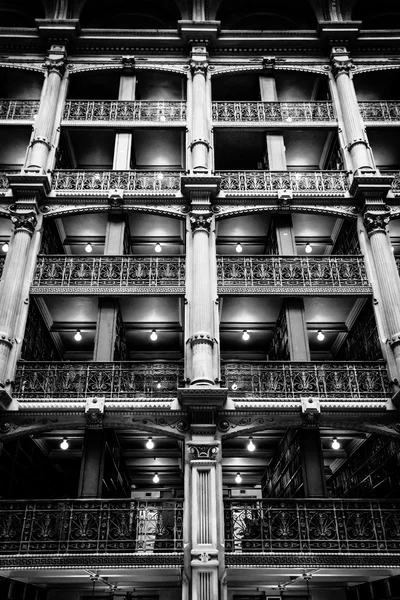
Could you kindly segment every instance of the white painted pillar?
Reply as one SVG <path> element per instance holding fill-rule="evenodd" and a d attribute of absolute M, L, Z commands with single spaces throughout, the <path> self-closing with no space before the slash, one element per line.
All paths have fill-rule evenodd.
<path fill-rule="evenodd" d="M 47 171 L 48 158 L 51 151 L 55 133 L 56 126 L 55 122 L 57 113 L 65 98 L 61 98 L 61 89 L 65 96 L 67 86 L 61 86 L 65 71 L 66 57 L 65 47 L 53 45 L 50 50 L 45 65 L 47 72 L 39 108 L 38 114 L 35 121 L 33 134 L 26 158 L 25 168 L 33 170 Z"/>
<path fill-rule="evenodd" d="M 338 48 L 333 48 L 331 56 L 333 74 L 336 82 L 337 97 L 335 93 L 333 99 L 338 98 L 340 106 L 340 111 L 343 121 L 344 135 L 346 139 L 347 146 L 352 162 L 355 173 L 365 170 L 370 171 L 375 169 L 364 125 L 362 120 L 352 79 L 352 70 L 354 66 L 345 47 Z"/>
<path fill-rule="evenodd" d="M 192 79 L 190 99 L 192 103 L 191 116 L 191 164 L 193 173 L 200 172 L 206 173 L 209 169 L 209 160 L 210 134 L 208 124 L 208 115 L 210 111 L 208 106 L 209 96 L 207 93 L 207 82 L 208 56 L 205 47 L 193 47 L 191 54 L 190 67 Z"/>

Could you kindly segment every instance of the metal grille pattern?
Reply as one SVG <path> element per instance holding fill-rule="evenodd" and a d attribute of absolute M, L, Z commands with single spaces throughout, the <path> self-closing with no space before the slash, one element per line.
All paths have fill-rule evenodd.
<path fill-rule="evenodd" d="M 155 257 L 151 256 L 100 256 L 96 257 L 43 255 L 38 257 L 37 265 L 32 286 L 75 286 L 95 287 L 108 285 L 121 287 L 134 286 L 185 286 L 185 258 L 172 256 Z"/>
<path fill-rule="evenodd" d="M 400 548 L 400 511 L 398 501 L 338 500 L 300 500 L 266 499 L 249 501 L 233 501 L 225 500 L 225 545 L 227 552 L 311 552 L 320 551 L 332 553 L 353 552 L 398 552 Z"/>
<path fill-rule="evenodd" d="M 183 374 L 183 364 L 170 362 L 156 363 L 110 362 L 106 363 L 96 362 L 79 363 L 53 362 L 26 362 L 18 364 L 15 387 L 15 396 L 21 399 L 28 398 L 85 398 L 89 397 L 122 398 L 148 397 L 159 398 L 176 395 L 177 387 L 184 387 Z"/>
<path fill-rule="evenodd" d="M 358 104 L 362 118 L 366 121 L 400 121 L 400 102 L 384 101 L 377 101 L 375 102 L 359 102 Z"/>
<path fill-rule="evenodd" d="M 362 257 L 336 256 L 305 257 L 297 256 L 272 256 L 218 257 L 217 262 L 218 285 L 223 287 L 235 285 L 244 286 L 279 286 L 283 287 L 296 285 L 309 286 L 369 286 Z"/>
<path fill-rule="evenodd" d="M 386 171 L 381 174 L 386 175 L 390 175 L 394 177 L 391 187 L 392 191 L 395 195 L 396 196 L 400 195 L 400 172 L 396 171 Z"/>
<path fill-rule="evenodd" d="M 0 120 L 33 120 L 37 115 L 39 108 L 39 100 L 16 100 L 0 99 Z"/>
<path fill-rule="evenodd" d="M 226 363 L 222 365 L 222 385 L 239 397 L 244 395 L 257 398 L 298 399 L 305 397 L 357 399 L 368 398 L 379 399 L 389 397 L 389 385 L 386 368 L 383 363 L 365 362 L 330 362 L 308 363 L 286 362 L 271 362 L 267 363 Z"/>
<path fill-rule="evenodd" d="M 280 190 L 290 190 L 296 193 L 331 193 L 335 195 L 347 192 L 349 188 L 348 177 L 346 173 L 342 171 L 311 171 L 305 172 L 283 171 L 221 171 L 216 173 L 221 177 L 221 191 L 223 191 L 228 195 L 249 192 L 255 193 L 260 192 L 269 192 L 276 193 Z"/>
<path fill-rule="evenodd" d="M 9 183 L 8 178 L 6 173 L 0 173 L 0 191 L 4 192 L 5 191 L 9 188 Z"/>
<path fill-rule="evenodd" d="M 321 122 L 335 120 L 332 103 L 330 102 L 212 102 L 212 117 L 214 121 L 221 122 L 263 122 L 267 121 L 282 122 Z"/>
<path fill-rule="evenodd" d="M 186 120 L 186 102 L 182 101 L 112 101 L 108 100 L 96 101 L 89 101 L 85 100 L 79 101 L 73 100 L 66 102 L 63 117 L 64 120 L 80 121 L 139 121 L 163 123 L 164 122 L 182 122 Z"/>
<path fill-rule="evenodd" d="M 0 277 L 1 277 L 3 272 L 5 261 L 5 256 L 1 256 L 0 259 Z"/>
<path fill-rule="evenodd" d="M 87 192 L 92 191 L 103 192 L 107 192 L 111 190 L 123 190 L 125 191 L 150 193 L 159 192 L 178 192 L 180 189 L 180 180 L 181 176 L 180 172 L 167 172 L 113 171 L 88 171 L 66 170 L 55 170 L 53 174 L 52 186 L 55 191 L 65 191 L 69 192 L 78 191 Z"/>
<path fill-rule="evenodd" d="M 61 553 L 88 552 L 93 553 L 182 551 L 183 500 L 154 500 L 138 501 L 118 500 L 68 500 L 0 501 L 0 550 L 3 554 L 52 553 Z"/>

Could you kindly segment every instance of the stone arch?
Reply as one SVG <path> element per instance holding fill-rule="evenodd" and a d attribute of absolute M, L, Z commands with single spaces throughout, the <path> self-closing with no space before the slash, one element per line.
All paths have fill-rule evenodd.
<path fill-rule="evenodd" d="M 222 2 L 215 2 L 210 9 L 210 18 L 214 18 L 221 21 L 222 29 L 259 29 L 268 30 L 315 29 L 317 25 L 317 15 L 315 10 L 311 3 L 303 0 L 295 5 L 289 0 L 284 0 L 280 3 L 278 9 L 276 3 L 270 2 L 266 3 L 259 0 L 251 0 L 245 4 L 237 0 L 233 2 L 226 0 L 222 0 Z M 318 17 L 323 16 L 318 9 Z"/>

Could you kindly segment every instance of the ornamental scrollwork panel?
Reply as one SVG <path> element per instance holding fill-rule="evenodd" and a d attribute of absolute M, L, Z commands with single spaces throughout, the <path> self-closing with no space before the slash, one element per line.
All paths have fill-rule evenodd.
<path fill-rule="evenodd" d="M 327 122 L 335 120 L 332 103 L 330 102 L 212 102 L 212 117 L 214 122 L 239 122 L 243 123 L 252 122 L 264 122 L 268 121 L 288 123 L 293 121 L 298 122 Z"/>
<path fill-rule="evenodd" d="M 18 365 L 15 384 L 15 394 L 22 402 L 24 398 L 84 398 L 98 396 L 108 398 L 125 398 L 148 397 L 152 398 L 167 397 L 176 395 L 178 387 L 184 387 L 183 364 L 179 363 L 140 363 L 124 362 L 102 363 L 81 363 L 77 364 L 58 362 L 23 362 Z"/>
<path fill-rule="evenodd" d="M 263 398 L 298 399 L 309 396 L 325 399 L 333 398 L 356 399 L 373 399 L 378 400 L 390 397 L 389 384 L 385 365 L 377 362 L 353 363 L 348 362 L 322 363 L 273 362 L 264 363 L 224 363 L 221 368 L 222 386 L 228 388 L 229 394 L 233 397 Z"/>
<path fill-rule="evenodd" d="M 343 500 L 317 500 L 269 499 L 242 501 L 225 500 L 225 540 L 227 553 L 266 552 L 311 552 L 322 551 L 328 553 L 369 552 L 390 552 L 400 549 L 400 512 L 395 501 Z"/>
<path fill-rule="evenodd" d="M 142 501 L 126 500 L 44 500 L 40 501 L 0 501 L 0 550 L 3 554 L 74 553 L 131 552 L 160 552 L 164 551 L 175 552 L 182 550 L 183 513 L 183 501 L 179 500 Z"/>
<path fill-rule="evenodd" d="M 2 99 L 0 102 L 0 120 L 17 120 L 15 121 L 26 120 L 33 121 L 39 110 L 39 100 L 8 100 Z"/>
<path fill-rule="evenodd" d="M 96 101 L 81 101 L 71 100 L 66 102 L 63 117 L 64 121 L 84 121 L 88 122 L 95 121 L 126 121 L 131 122 L 140 121 L 160 123 L 177 122 L 184 122 L 186 119 L 186 102 L 180 101 L 110 101 L 106 100 Z M 0 105 L 0 119 L 1 117 L 1 103 Z"/>
<path fill-rule="evenodd" d="M 221 178 L 221 185 L 220 189 L 227 195 L 231 193 L 269 192 L 276 193 L 281 190 L 288 190 L 298 194 L 311 193 L 327 193 L 335 195 L 345 195 L 349 188 L 349 183 L 347 173 L 340 171 L 311 171 L 305 172 L 283 171 L 265 171 L 233 171 L 229 172 L 223 171 L 216 172 Z"/>
<path fill-rule="evenodd" d="M 297 256 L 289 257 L 271 256 L 221 257 L 217 257 L 217 267 L 218 287 L 235 285 L 252 287 L 257 286 L 277 286 L 282 287 L 299 285 L 312 287 L 319 286 L 339 287 L 358 286 L 369 286 L 364 264 L 363 257 L 340 257 L 334 256 L 314 257 L 310 258 Z"/>
<path fill-rule="evenodd" d="M 176 172 L 116 171 L 89 171 L 67 170 L 56 170 L 53 172 L 52 185 L 53 190 L 57 192 L 107 192 L 115 190 L 121 190 L 127 192 L 155 193 L 160 192 L 179 192 L 181 185 L 181 172 Z"/>
<path fill-rule="evenodd" d="M 48 287 L 53 286 L 57 288 L 66 287 L 97 287 L 108 286 L 119 287 L 148 286 L 153 287 L 160 286 L 185 287 L 185 257 L 112 256 L 91 257 L 67 256 L 58 256 L 40 255 L 38 259 L 35 274 L 32 283 L 33 287 L 40 286 Z"/>

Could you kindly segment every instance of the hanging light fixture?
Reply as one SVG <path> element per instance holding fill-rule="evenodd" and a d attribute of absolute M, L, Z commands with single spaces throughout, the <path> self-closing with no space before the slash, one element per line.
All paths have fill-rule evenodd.
<path fill-rule="evenodd" d="M 312 253 L 312 247 L 310 243 L 308 241 L 307 244 L 305 246 L 305 251 L 307 254 Z"/>
<path fill-rule="evenodd" d="M 157 175 L 157 179 L 160 180 L 162 180 L 164 177 L 163 173 L 161 172 L 160 171 Z"/>
<path fill-rule="evenodd" d="M 243 330 L 242 334 L 242 338 L 244 341 L 248 341 L 250 338 L 250 336 L 247 330 Z"/>
<path fill-rule="evenodd" d="M 155 329 L 153 329 L 150 336 L 151 341 L 155 341 L 159 338 L 158 337 L 157 333 Z"/>
<path fill-rule="evenodd" d="M 334 437 L 331 444 L 332 448 L 332 449 L 336 450 L 340 449 L 341 446 L 339 442 L 336 437 Z"/>
<path fill-rule="evenodd" d="M 156 253 L 160 253 L 162 250 L 161 244 L 157 242 L 155 245 L 155 249 L 154 247 Z"/>
<path fill-rule="evenodd" d="M 153 477 L 153 482 L 155 483 L 159 483 L 160 479 L 157 472 L 156 472 Z"/>
<path fill-rule="evenodd" d="M 235 482 L 238 484 L 240 484 L 242 482 L 242 478 L 239 472 L 238 472 L 235 478 Z"/>
<path fill-rule="evenodd" d="M 9 245 L 8 242 L 5 242 L 2 246 L 2 251 L 5 253 L 7 253 L 9 249 Z"/>
<path fill-rule="evenodd" d="M 81 331 L 78 329 L 75 334 L 74 337 L 75 341 L 80 342 L 82 339 Z"/>
<path fill-rule="evenodd" d="M 154 443 L 152 439 L 152 437 L 149 437 L 146 443 L 146 448 L 149 449 L 153 449 L 154 447 Z"/>
<path fill-rule="evenodd" d="M 65 451 L 66 450 L 69 448 L 69 443 L 67 438 L 65 436 L 60 444 L 60 448 Z"/>
<path fill-rule="evenodd" d="M 233 383 L 231 386 L 231 388 L 234 392 L 235 391 L 239 388 L 238 387 L 237 383 Z"/>
<path fill-rule="evenodd" d="M 256 448 L 256 447 L 253 442 L 253 438 L 251 437 L 249 437 L 248 446 L 247 444 L 247 449 L 251 452 L 253 452 Z"/>
<path fill-rule="evenodd" d="M 237 243 L 236 247 L 236 251 L 237 253 L 241 253 L 243 249 L 242 245 L 239 243 Z"/>
<path fill-rule="evenodd" d="M 89 243 L 87 243 L 86 247 L 85 245 L 85 250 L 87 253 L 91 253 L 93 249 L 91 244 Z"/>
<path fill-rule="evenodd" d="M 317 335 L 317 336 L 318 341 L 322 341 L 326 338 L 325 337 L 324 333 L 320 330 L 318 330 Z"/>

